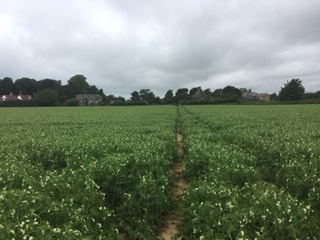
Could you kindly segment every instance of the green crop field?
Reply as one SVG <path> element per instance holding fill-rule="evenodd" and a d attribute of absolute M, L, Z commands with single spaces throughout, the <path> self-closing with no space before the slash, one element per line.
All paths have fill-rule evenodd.
<path fill-rule="evenodd" d="M 295 106 L 214 106 L 210 107 L 194 106 L 183 107 L 180 111 L 183 117 L 182 126 L 185 146 L 187 153 L 184 159 L 186 163 L 185 178 L 189 179 L 190 183 L 184 194 L 182 203 L 183 221 L 182 236 L 192 236 L 192 239 L 319 239 L 320 185 L 320 106 L 300 105 Z"/>
<path fill-rule="evenodd" d="M 315 105 L 239 106 L 213 106 L 78 107 L 32 108 L 0 108 L 0 239 L 156 239 L 163 222 L 163 214 L 175 208 L 172 198 L 172 165 L 176 158 L 176 130 L 182 132 L 185 169 L 182 175 L 188 182 L 178 207 L 180 213 L 179 236 L 186 239 L 320 239 L 320 107 Z"/>

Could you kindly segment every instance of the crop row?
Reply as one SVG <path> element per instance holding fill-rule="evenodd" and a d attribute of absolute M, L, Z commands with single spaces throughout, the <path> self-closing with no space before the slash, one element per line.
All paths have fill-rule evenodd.
<path fill-rule="evenodd" d="M 156 230 L 162 225 L 162 214 L 171 208 L 170 190 L 171 166 L 175 148 L 174 134 L 176 113 L 175 108 L 161 107 L 135 107 L 126 109 L 116 108 L 46 108 L 24 109 L 2 109 L 1 132 L 5 133 L 0 140 L 0 159 L 1 163 L 0 176 L 0 239 L 124 239 L 154 239 Z"/>
<path fill-rule="evenodd" d="M 319 157 L 319 125 L 315 116 L 319 115 L 315 107 L 293 106 L 285 109 L 281 106 L 267 106 L 266 108 L 253 106 L 200 106 L 188 106 L 181 109 L 184 140 L 186 170 L 183 175 L 190 183 L 184 194 L 181 208 L 183 212 L 183 219 L 181 227 L 182 236 L 194 239 L 319 239 L 319 234 Z"/>

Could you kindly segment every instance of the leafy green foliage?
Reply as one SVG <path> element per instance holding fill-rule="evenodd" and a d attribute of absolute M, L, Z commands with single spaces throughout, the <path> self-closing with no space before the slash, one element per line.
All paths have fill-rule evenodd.
<path fill-rule="evenodd" d="M 171 208 L 170 191 L 172 187 L 169 181 L 172 156 L 175 148 L 174 131 L 175 108 L 167 108 L 163 107 L 153 108 L 144 107 L 126 108 L 121 111 L 117 108 L 93 108 L 79 107 L 77 108 L 57 108 L 1 109 L 2 121 L 1 132 L 8 132 L 0 140 L 0 157 L 2 166 L 0 173 L 0 239 L 7 239 L 121 239 L 125 236 L 129 239 L 155 239 L 155 232 L 162 224 L 162 214 Z"/>
<path fill-rule="evenodd" d="M 175 102 L 178 103 L 181 101 L 187 101 L 189 97 L 188 91 L 189 92 L 188 88 L 181 88 L 177 90 L 174 97 Z"/>
<path fill-rule="evenodd" d="M 196 106 L 187 106 L 180 110 L 183 117 L 183 129 L 186 169 L 183 174 L 190 183 L 184 194 L 181 209 L 183 215 L 182 224 L 180 228 L 182 237 L 196 239 L 319 239 L 319 235 L 320 189 L 319 190 L 320 168 L 319 162 L 320 150 L 319 146 L 318 121 L 319 109 L 315 106 L 272 106 L 263 108 L 255 106 Z"/>
<path fill-rule="evenodd" d="M 171 104 L 174 103 L 174 98 L 173 89 L 172 91 L 171 89 L 167 91 L 164 97 L 163 102 L 163 103 L 167 104 Z"/>
<path fill-rule="evenodd" d="M 319 108 L 315 105 L 278 106 L 164 106 L 120 108 L 115 107 L 39 108 L 0 109 L 1 116 L 0 161 L 0 239 L 156 239 L 156 232 L 162 225 L 162 216 L 172 208 L 172 164 L 176 148 L 175 131 L 179 130 L 183 135 L 184 160 L 186 167 L 183 175 L 189 184 L 185 189 L 179 206 L 182 216 L 180 228 L 181 238 L 192 239 L 319 239 L 320 187 Z"/>
<path fill-rule="evenodd" d="M 12 78 L 6 77 L 5 78 L 1 80 L 0 78 L 0 95 L 3 95 L 10 94 L 10 93 L 15 91 L 15 86 L 14 86 Z"/>
<path fill-rule="evenodd" d="M 65 102 L 65 106 L 79 106 L 80 105 L 79 100 L 75 99 L 77 98 L 73 98 L 71 99 L 67 99 Z"/>
<path fill-rule="evenodd" d="M 304 95 L 305 89 L 303 85 L 302 86 L 302 81 L 299 79 L 292 79 L 283 85 L 285 86 L 283 87 L 282 87 L 279 93 L 279 100 L 282 101 L 289 101 L 302 100 Z"/>
<path fill-rule="evenodd" d="M 17 79 L 14 84 L 15 86 L 16 92 L 17 90 L 16 94 L 19 94 L 21 92 L 23 94 L 25 94 L 33 96 L 34 93 L 36 93 L 37 87 L 36 85 L 37 83 L 35 79 L 33 79 L 22 77 L 24 78 Z"/>
<path fill-rule="evenodd" d="M 57 91 L 53 89 L 46 88 L 39 91 L 35 96 L 35 100 L 40 104 L 38 105 L 45 106 L 53 106 L 57 104 L 59 97 L 59 95 Z"/>

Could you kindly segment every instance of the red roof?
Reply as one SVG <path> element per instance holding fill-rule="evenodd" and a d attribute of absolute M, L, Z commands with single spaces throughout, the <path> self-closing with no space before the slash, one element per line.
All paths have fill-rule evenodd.
<path fill-rule="evenodd" d="M 32 98 L 30 95 L 13 95 L 9 94 L 11 95 L 3 95 L 0 100 L 4 101 L 11 100 L 28 100 Z"/>

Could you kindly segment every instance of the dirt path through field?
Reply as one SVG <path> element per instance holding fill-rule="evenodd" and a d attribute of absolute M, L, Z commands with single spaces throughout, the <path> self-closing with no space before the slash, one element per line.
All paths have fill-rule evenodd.
<path fill-rule="evenodd" d="M 184 155 L 182 143 L 182 136 L 178 131 L 176 136 L 177 146 L 177 151 L 176 149 L 177 161 L 173 165 L 173 180 L 174 188 L 172 192 L 172 198 L 175 204 L 173 211 L 167 214 L 164 218 L 164 225 L 162 231 L 161 229 L 160 238 L 166 240 L 170 240 L 178 234 L 178 230 L 177 227 L 180 222 L 180 218 L 178 210 L 183 190 L 187 185 L 186 180 L 182 178 L 182 173 L 185 167 L 183 160 L 183 155 Z"/>

